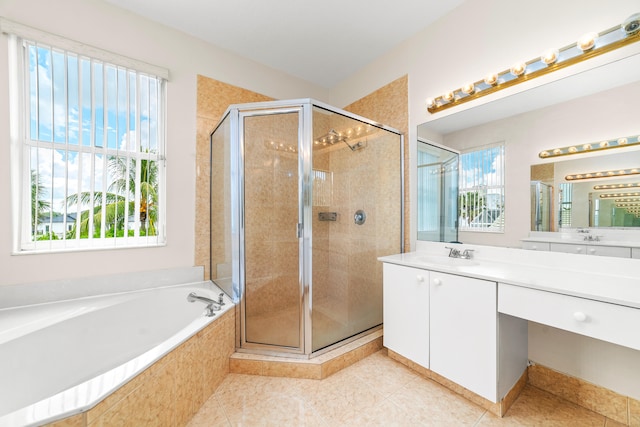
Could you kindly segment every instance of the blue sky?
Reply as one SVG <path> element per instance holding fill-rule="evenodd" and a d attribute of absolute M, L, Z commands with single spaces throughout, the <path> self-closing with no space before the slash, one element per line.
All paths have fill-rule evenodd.
<path fill-rule="evenodd" d="M 136 151 L 135 142 L 137 137 L 136 110 L 139 109 L 141 114 L 139 131 L 141 151 L 157 151 L 157 122 L 148 118 L 157 116 L 157 80 L 141 75 L 138 85 L 135 73 L 115 66 L 91 61 L 85 57 L 28 44 L 30 117 L 28 129 L 31 139 L 43 142 L 31 150 L 31 169 L 38 169 L 42 186 L 46 187 L 49 200 L 55 210 L 60 211 L 67 195 L 79 191 L 102 190 L 105 155 L 96 156 L 94 163 L 89 153 L 79 153 L 77 147 L 102 147 L 120 152 Z"/>

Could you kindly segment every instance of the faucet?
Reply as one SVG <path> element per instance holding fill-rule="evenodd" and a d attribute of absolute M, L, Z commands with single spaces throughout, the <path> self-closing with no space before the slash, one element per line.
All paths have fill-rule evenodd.
<path fill-rule="evenodd" d="M 211 317 L 215 315 L 215 311 L 221 310 L 221 306 L 225 305 L 224 300 L 224 293 L 220 293 L 217 301 L 211 299 L 203 296 L 198 296 L 195 292 L 191 292 L 187 297 L 187 302 L 192 302 L 199 301 L 207 304 L 205 310 L 205 314 L 207 317 Z"/>
<path fill-rule="evenodd" d="M 445 248 L 450 250 L 449 254 L 448 256 L 453 258 L 470 259 L 472 258 L 472 252 L 475 250 L 471 249 L 466 249 L 462 252 L 461 253 L 459 249 L 450 247 L 445 247 Z"/>
<path fill-rule="evenodd" d="M 583 240 L 586 241 L 600 241 L 600 236 L 595 236 L 590 234 L 585 236 Z"/>

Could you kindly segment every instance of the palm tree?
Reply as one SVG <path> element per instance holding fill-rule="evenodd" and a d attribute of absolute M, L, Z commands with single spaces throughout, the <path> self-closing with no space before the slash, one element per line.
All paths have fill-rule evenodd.
<path fill-rule="evenodd" d="M 136 174 L 136 159 L 128 159 L 121 157 L 109 157 L 108 168 L 114 179 L 109 185 L 104 196 L 106 204 L 102 206 L 103 193 L 99 191 L 74 194 L 66 198 L 66 206 L 79 205 L 93 210 L 93 228 L 99 235 L 101 224 L 101 218 L 104 210 L 106 224 L 109 224 L 115 237 L 119 231 L 126 232 L 128 219 L 125 215 L 127 204 L 129 213 L 133 213 L 135 209 L 135 196 L 138 191 L 141 199 L 138 214 L 141 225 L 141 235 L 156 235 L 157 207 L 157 183 L 158 175 L 156 162 L 146 159 L 139 159 L 141 170 L 139 185 L 137 185 Z M 82 211 L 80 219 L 80 236 L 87 236 L 89 231 L 90 210 Z M 69 236 L 75 236 L 77 231 L 75 225 Z"/>
<path fill-rule="evenodd" d="M 47 194 L 46 189 L 42 184 L 40 180 L 40 175 L 36 173 L 36 170 L 31 169 L 31 220 L 32 234 L 36 233 L 39 218 L 45 214 L 49 214 L 51 205 L 45 198 Z"/>

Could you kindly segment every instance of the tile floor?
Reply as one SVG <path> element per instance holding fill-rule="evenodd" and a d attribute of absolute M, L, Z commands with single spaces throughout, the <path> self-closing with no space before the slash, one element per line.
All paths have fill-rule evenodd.
<path fill-rule="evenodd" d="M 620 426 L 621 424 L 528 385 L 505 416 L 500 419 L 431 380 L 426 379 L 387 356 L 384 349 L 323 380 L 312 380 L 229 374 L 215 393 L 204 405 L 191 421 L 188 427 L 257 426 L 320 426 L 324 427 L 341 426 L 581 426 Z"/>

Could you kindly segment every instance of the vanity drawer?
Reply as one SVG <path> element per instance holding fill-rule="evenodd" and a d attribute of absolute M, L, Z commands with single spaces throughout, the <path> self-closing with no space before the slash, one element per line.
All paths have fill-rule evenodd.
<path fill-rule="evenodd" d="M 522 248 L 525 249 L 530 250 L 545 251 L 549 251 L 550 249 L 550 243 L 548 242 L 541 242 L 523 241 L 522 244 Z"/>
<path fill-rule="evenodd" d="M 533 289 L 500 283 L 498 287 L 498 312 L 584 335 L 605 341 L 640 350 L 640 336 L 635 328 L 629 325 L 640 325 L 640 309 L 586 299 Z"/>
<path fill-rule="evenodd" d="M 630 258 L 631 256 L 631 248 L 626 247 L 606 246 L 579 244 L 557 243 L 550 243 L 550 251 L 579 254 L 585 254 L 603 256 Z"/>

